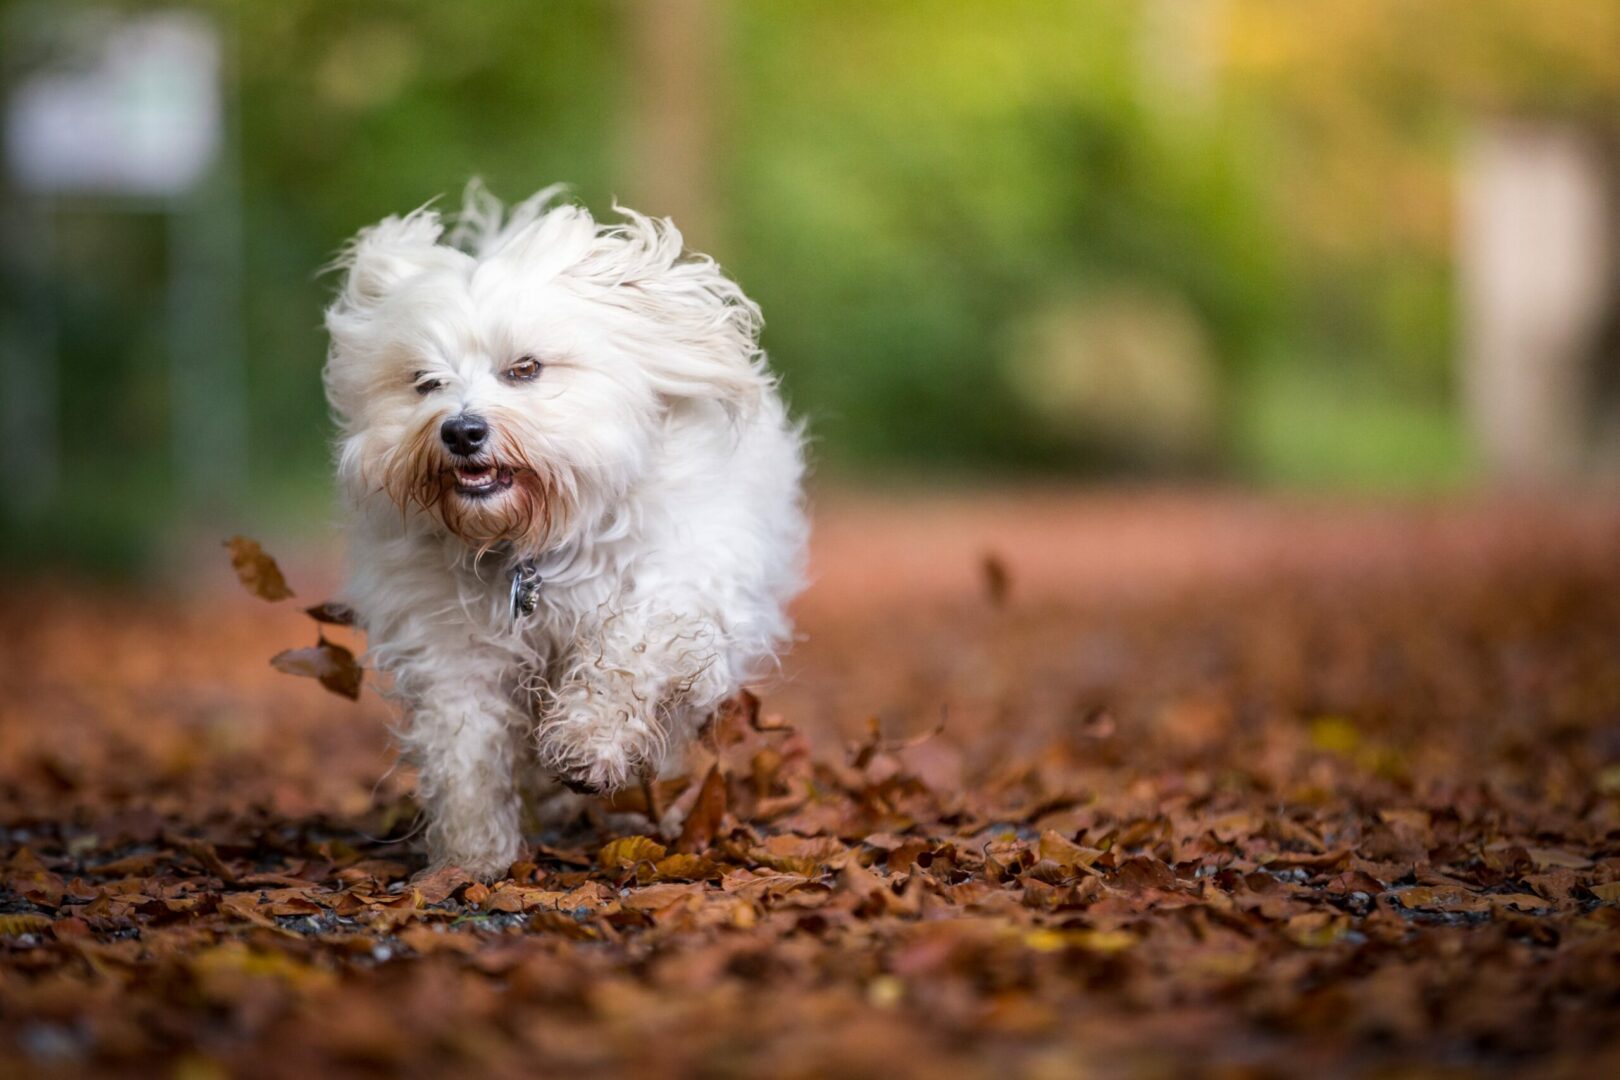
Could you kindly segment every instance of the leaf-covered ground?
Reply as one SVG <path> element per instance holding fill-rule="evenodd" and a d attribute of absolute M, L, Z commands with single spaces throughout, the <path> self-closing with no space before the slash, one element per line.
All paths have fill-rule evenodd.
<path fill-rule="evenodd" d="M 388 752 L 386 708 L 369 691 L 358 705 L 270 669 L 268 656 L 315 636 L 299 605 L 322 600 L 323 556 L 288 561 L 297 599 L 271 606 L 241 594 L 219 549 L 202 547 L 182 585 L 143 593 L 11 581 L 0 599 L 0 1074 L 69 1076 L 614 1075 L 898 1076 L 1620 1074 L 1620 512 L 1539 505 L 1412 510 L 1281 507 L 1221 498 L 1030 498 L 832 503 L 819 520 L 816 585 L 800 607 L 806 637 L 756 714 L 734 709 L 650 814 L 640 792 L 536 837 L 530 856 L 493 888 L 418 871 L 408 777 Z"/>

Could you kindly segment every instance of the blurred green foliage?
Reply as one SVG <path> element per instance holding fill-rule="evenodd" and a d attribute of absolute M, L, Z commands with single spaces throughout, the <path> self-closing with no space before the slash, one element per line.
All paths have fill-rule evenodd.
<path fill-rule="evenodd" d="M 769 349 L 795 407 L 810 417 L 822 474 L 1138 470 L 1213 472 L 1288 483 L 1445 484 L 1466 476 L 1466 452 L 1452 409 L 1451 161 L 1473 117 L 1525 108 L 1585 114 L 1620 102 L 1620 19 L 1611 0 L 1549 0 L 1545 3 L 1247 0 L 948 3 L 829 0 L 800 4 L 711 0 L 706 17 L 715 40 L 702 73 L 714 135 L 706 149 L 714 235 L 702 238 L 765 308 Z M 640 190 L 633 117 L 647 92 L 628 29 L 646 10 L 636 3 L 380 0 L 205 3 L 229 33 L 245 233 L 250 482 L 230 511 L 280 515 L 323 504 L 328 432 L 318 377 L 324 346 L 318 317 L 329 287 L 313 273 L 358 226 L 458 191 L 472 174 L 509 199 L 562 179 L 598 214 Z M 61 207 L 64 246 L 50 293 L 63 317 L 64 533 L 129 540 L 176 509 L 165 446 L 161 225 L 97 207 Z M 1197 453 L 1158 454 L 1087 422 L 1086 407 L 1036 409 L 1010 372 L 1030 326 L 1123 287 L 1196 324 L 1177 363 L 1213 372 L 1210 438 Z"/>

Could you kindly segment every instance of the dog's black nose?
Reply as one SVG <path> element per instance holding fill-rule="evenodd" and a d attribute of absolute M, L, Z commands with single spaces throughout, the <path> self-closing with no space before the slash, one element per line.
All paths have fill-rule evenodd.
<path fill-rule="evenodd" d="M 489 433 L 489 426 L 483 418 L 474 414 L 462 413 L 445 420 L 440 429 L 441 439 L 451 452 L 461 456 L 470 457 L 476 455 L 485 444 Z"/>

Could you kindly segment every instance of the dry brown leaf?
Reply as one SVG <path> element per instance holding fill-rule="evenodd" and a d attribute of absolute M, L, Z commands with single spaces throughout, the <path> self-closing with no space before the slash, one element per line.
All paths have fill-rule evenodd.
<path fill-rule="evenodd" d="M 719 864 L 708 858 L 692 854 L 678 853 L 669 855 L 659 860 L 653 868 L 653 879 L 657 881 L 700 881 L 715 875 Z"/>
<path fill-rule="evenodd" d="M 1579 870 L 1590 868 L 1593 864 L 1592 859 L 1579 853 L 1560 848 L 1539 847 L 1531 846 L 1526 849 L 1538 868 L 1566 868 Z"/>
<path fill-rule="evenodd" d="M 1039 857 L 1044 860 L 1048 860 L 1066 869 L 1073 869 L 1077 867 L 1090 867 L 1105 853 L 1098 849 L 1081 846 L 1052 830 L 1046 830 L 1041 834 L 1039 846 Z"/>
<path fill-rule="evenodd" d="M 707 849 L 720 829 L 727 809 L 727 793 L 725 780 L 717 763 L 710 768 L 703 781 L 697 798 L 685 820 L 675 846 L 677 851 L 691 853 Z"/>
<path fill-rule="evenodd" d="M 1493 905 L 1523 911 L 1545 910 L 1553 906 L 1551 902 L 1539 896 L 1526 893 L 1512 893 L 1508 894 L 1489 894 L 1485 899 Z"/>
<path fill-rule="evenodd" d="M 331 601 L 327 601 L 320 604 L 304 608 L 305 613 L 319 623 L 342 626 L 354 626 L 356 619 L 356 613 L 350 606 Z"/>
<path fill-rule="evenodd" d="M 542 934 L 552 934 L 579 941 L 598 940 L 601 936 L 600 931 L 593 925 L 576 919 L 560 911 L 550 910 L 539 910 L 529 917 L 528 927 L 531 931 Z"/>
<path fill-rule="evenodd" d="M 413 878 L 411 883 L 413 888 L 420 896 L 422 903 L 431 904 L 441 903 L 449 898 L 458 890 L 474 883 L 473 877 L 460 867 L 451 865 L 442 867 Z"/>
<path fill-rule="evenodd" d="M 266 553 L 256 541 L 242 536 L 235 536 L 223 542 L 230 554 L 232 565 L 241 584 L 252 594 L 268 601 L 277 601 L 294 596 L 274 559 Z"/>
<path fill-rule="evenodd" d="M 993 607 L 1000 608 L 1006 605 L 1011 590 L 1011 576 L 1004 559 L 997 552 L 987 552 L 981 557 L 980 566 L 982 579 L 987 597 Z"/>
<path fill-rule="evenodd" d="M 1435 910 L 1454 912 L 1470 912 L 1486 910 L 1490 905 L 1489 900 L 1459 886 L 1419 886 L 1392 890 L 1390 894 L 1405 908 Z"/>
<path fill-rule="evenodd" d="M 363 671 L 351 650 L 327 640 L 322 636 L 315 647 L 287 650 L 275 655 L 270 662 L 276 669 L 288 674 L 315 678 L 328 690 L 352 700 L 359 700 L 363 682 Z"/>
<path fill-rule="evenodd" d="M 627 909 L 643 911 L 656 911 L 681 903 L 687 903 L 701 897 L 704 890 L 702 884 L 680 884 L 666 883 L 652 885 L 630 890 L 623 900 L 623 904 Z"/>

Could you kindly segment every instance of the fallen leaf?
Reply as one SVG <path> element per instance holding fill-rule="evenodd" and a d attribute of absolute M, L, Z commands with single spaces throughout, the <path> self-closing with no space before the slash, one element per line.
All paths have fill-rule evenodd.
<path fill-rule="evenodd" d="M 1083 847 L 1052 830 L 1046 830 L 1041 835 L 1039 845 L 1039 857 L 1067 869 L 1092 866 L 1104 853 L 1099 849 Z"/>
<path fill-rule="evenodd" d="M 656 864 L 666 853 L 665 847 L 648 837 L 639 835 L 619 838 L 603 846 L 598 853 L 597 864 L 608 871 L 625 869 L 644 861 Z"/>
<path fill-rule="evenodd" d="M 712 860 L 698 855 L 679 853 L 666 856 L 659 860 L 653 868 L 654 879 L 658 881 L 700 881 L 710 877 L 716 873 L 718 864 Z"/>
<path fill-rule="evenodd" d="M 722 823 L 727 807 L 726 783 L 717 763 L 708 770 L 696 800 L 683 823 L 681 832 L 675 846 L 678 851 L 690 853 L 706 849 L 712 842 Z"/>
<path fill-rule="evenodd" d="M 425 904 L 438 904 L 448 899 L 459 889 L 474 884 L 474 878 L 459 866 L 450 865 L 442 867 L 413 878 L 411 884 Z"/>
<path fill-rule="evenodd" d="M 1557 867 L 1555 868 L 1586 869 L 1594 865 L 1591 859 L 1579 853 L 1565 849 L 1531 846 L 1526 849 L 1538 868 Z"/>
<path fill-rule="evenodd" d="M 12 914 L 0 914 L 0 936 L 9 936 L 13 937 L 42 931 L 52 925 L 52 920 L 44 915 L 28 913 L 16 913 Z"/>

